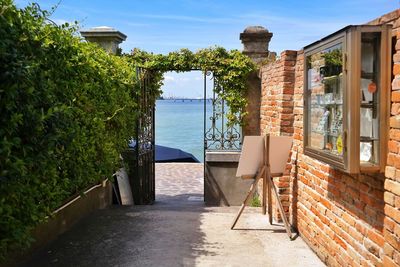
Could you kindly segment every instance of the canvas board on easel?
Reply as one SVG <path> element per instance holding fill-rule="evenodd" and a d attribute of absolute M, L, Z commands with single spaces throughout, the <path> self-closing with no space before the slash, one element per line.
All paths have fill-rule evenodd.
<path fill-rule="evenodd" d="M 246 136 L 245 135 L 240 158 L 236 175 L 238 177 L 247 177 L 254 176 L 263 164 L 264 142 L 264 136 Z M 283 173 L 286 167 L 286 163 L 287 163 L 292 144 L 292 137 L 286 136 L 270 136 L 269 149 L 269 157 L 270 169 L 271 173 Z"/>
<path fill-rule="evenodd" d="M 270 136 L 269 151 L 269 161 L 270 165 L 271 173 L 283 173 L 285 170 L 288 160 L 292 145 L 292 142 L 293 138 L 289 136 Z"/>
<path fill-rule="evenodd" d="M 240 157 L 236 175 L 238 177 L 242 177 L 246 178 L 248 177 L 252 177 L 256 174 L 260 167 L 263 163 L 264 143 L 264 136 L 245 136 Z"/>

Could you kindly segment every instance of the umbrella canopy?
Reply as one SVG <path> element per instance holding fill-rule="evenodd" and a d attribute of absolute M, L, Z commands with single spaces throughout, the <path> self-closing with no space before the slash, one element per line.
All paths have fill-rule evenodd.
<path fill-rule="evenodd" d="M 184 151 L 180 149 L 163 146 L 159 145 L 155 145 L 155 162 L 188 162 L 199 163 L 200 161 L 194 156 L 190 153 Z M 136 147 L 136 141 L 134 140 L 130 140 L 128 147 L 131 148 L 135 149 Z M 147 145 L 142 145 L 142 147 L 147 149 L 151 149 L 152 144 L 145 144 Z"/>
<path fill-rule="evenodd" d="M 158 162 L 194 162 L 198 163 L 200 161 L 190 153 L 183 151 L 180 149 L 173 148 L 159 145 L 155 145 L 155 161 Z"/>

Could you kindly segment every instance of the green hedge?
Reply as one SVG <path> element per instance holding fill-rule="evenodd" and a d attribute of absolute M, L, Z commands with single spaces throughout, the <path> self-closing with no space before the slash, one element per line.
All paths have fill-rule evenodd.
<path fill-rule="evenodd" d="M 11 0 L 0 0 L 0 188 L 0 258 L 4 258 L 10 251 L 27 245 L 31 242 L 31 230 L 71 195 L 78 193 L 88 186 L 108 177 L 120 166 L 119 154 L 126 146 L 128 138 L 133 135 L 136 106 L 135 97 L 136 79 L 133 65 L 127 58 L 109 55 L 95 45 L 83 42 L 77 35 L 75 26 L 57 26 L 46 18 L 50 15 L 35 5 L 31 5 L 23 9 L 18 9 Z"/>

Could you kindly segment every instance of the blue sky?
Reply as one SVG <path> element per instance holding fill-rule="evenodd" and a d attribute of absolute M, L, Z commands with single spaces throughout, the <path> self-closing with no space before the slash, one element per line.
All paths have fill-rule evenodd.
<path fill-rule="evenodd" d="M 249 25 L 260 25 L 265 27 L 274 34 L 269 46 L 270 51 L 280 52 L 287 49 L 297 50 L 312 42 L 349 24 L 362 24 L 400 7 L 400 0 L 348 0 L 322 1 L 236 0 L 147 0 L 104 1 L 62 0 L 52 17 L 56 23 L 78 20 L 84 29 L 97 26 L 110 26 L 119 30 L 128 36 L 127 40 L 121 44 L 122 49 L 127 52 L 136 47 L 157 53 L 166 53 L 183 48 L 188 48 L 194 51 L 198 49 L 216 45 L 231 49 L 241 49 L 242 45 L 239 39 L 239 34 Z M 164 88 L 165 95 L 176 95 L 196 97 L 202 92 L 202 84 L 201 73 L 193 74 L 179 74 L 169 73 Z M 48 9 L 57 4 L 58 0 L 37 1 L 43 9 Z M 32 1 L 18 0 L 16 5 L 23 6 Z M 193 90 L 187 90 L 187 86 L 197 87 Z"/>

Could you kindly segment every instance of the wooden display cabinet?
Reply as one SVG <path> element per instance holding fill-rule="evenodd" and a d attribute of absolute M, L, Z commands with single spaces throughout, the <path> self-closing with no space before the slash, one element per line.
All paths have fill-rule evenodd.
<path fill-rule="evenodd" d="M 389 101 L 391 69 L 391 27 L 387 25 L 373 26 L 363 25 L 361 26 L 348 26 L 339 31 L 305 47 L 304 74 L 304 146 L 305 154 L 330 164 L 335 167 L 348 173 L 373 172 L 383 172 L 386 164 L 390 101 Z"/>

